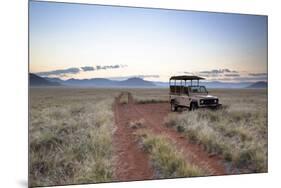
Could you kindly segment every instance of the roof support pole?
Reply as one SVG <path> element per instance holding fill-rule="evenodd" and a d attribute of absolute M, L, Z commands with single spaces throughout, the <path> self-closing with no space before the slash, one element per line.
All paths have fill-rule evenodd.
<path fill-rule="evenodd" d="M 169 78 L 169 85 L 170 95 L 172 93 L 171 90 L 172 90 L 171 87 L 171 80 Z"/>
<path fill-rule="evenodd" d="M 182 92 L 182 90 L 181 92 L 182 88 L 182 79 L 181 81 L 179 89 L 180 87 L 180 96 Z"/>
<path fill-rule="evenodd" d="M 174 87 L 175 91 L 174 91 L 176 95 L 177 91 L 176 84 L 176 80 L 174 80 Z"/>

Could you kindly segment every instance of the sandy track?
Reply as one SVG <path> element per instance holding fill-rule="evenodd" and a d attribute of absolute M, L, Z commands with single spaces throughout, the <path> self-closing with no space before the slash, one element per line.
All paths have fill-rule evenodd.
<path fill-rule="evenodd" d="M 114 137 L 114 146 L 116 155 L 115 172 L 115 179 L 121 181 L 138 180 L 149 179 L 153 179 L 153 170 L 150 164 L 148 155 L 140 149 L 136 140 L 133 134 L 133 129 L 128 127 L 129 122 L 137 120 L 144 119 L 146 128 L 152 131 L 153 133 L 164 136 L 172 142 L 178 150 L 182 152 L 187 162 L 197 165 L 205 171 L 207 175 L 213 175 L 232 174 L 227 169 L 222 160 L 219 156 L 213 155 L 213 156 L 204 151 L 202 147 L 196 144 L 190 143 L 184 135 L 164 125 L 164 119 L 170 112 L 170 107 L 168 103 L 140 104 L 135 104 L 131 94 L 127 94 L 129 99 L 127 104 L 120 104 L 119 102 L 121 95 L 126 95 L 126 93 L 122 93 L 116 100 L 114 109 L 117 128 Z"/>
<path fill-rule="evenodd" d="M 174 144 L 178 151 L 181 151 L 184 155 L 188 163 L 194 164 L 202 168 L 209 175 L 217 175 L 228 174 L 222 161 L 223 161 L 219 156 L 211 155 L 204 151 L 203 148 L 196 144 L 190 143 L 184 135 L 172 129 L 165 126 L 164 123 L 164 119 L 170 112 L 170 108 L 169 104 L 165 104 L 142 104 L 134 106 L 135 110 L 140 114 L 140 117 L 144 118 L 146 123 L 147 128 L 152 130 L 156 134 L 164 136 L 170 140 Z"/>
<path fill-rule="evenodd" d="M 117 127 L 113 137 L 113 141 L 116 159 L 115 162 L 115 173 L 114 175 L 116 180 L 121 181 L 141 180 L 148 179 L 153 179 L 153 170 L 149 162 L 149 158 L 147 153 L 143 152 L 141 148 L 139 148 L 136 139 L 134 138 L 133 131 L 128 125 L 130 121 L 134 120 L 139 118 L 139 114 L 135 111 L 132 111 L 134 105 L 131 100 L 128 104 L 120 104 L 119 101 L 122 95 L 120 95 L 116 100 L 114 108 L 115 118 L 115 122 Z"/>

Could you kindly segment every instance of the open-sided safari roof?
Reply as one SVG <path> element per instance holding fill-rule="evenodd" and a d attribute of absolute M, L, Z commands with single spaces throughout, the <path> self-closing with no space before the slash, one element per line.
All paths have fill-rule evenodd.
<path fill-rule="evenodd" d="M 205 79 L 205 78 L 197 76 L 183 75 L 179 76 L 173 76 L 169 79 L 172 80 L 198 80 Z"/>

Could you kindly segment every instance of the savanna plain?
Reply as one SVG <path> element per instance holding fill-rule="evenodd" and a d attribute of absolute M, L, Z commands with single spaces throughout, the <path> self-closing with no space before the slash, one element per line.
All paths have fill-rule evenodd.
<path fill-rule="evenodd" d="M 201 109 L 193 111 L 182 109 L 178 112 L 170 112 L 169 89 L 135 89 L 61 88 L 48 88 L 30 88 L 29 93 L 29 182 L 30 186 L 42 186 L 120 181 L 142 180 L 168 178 L 253 173 L 262 173 L 267 172 L 267 138 L 268 134 L 267 93 L 266 89 L 212 89 L 209 94 L 218 96 L 223 106 L 219 110 Z"/>

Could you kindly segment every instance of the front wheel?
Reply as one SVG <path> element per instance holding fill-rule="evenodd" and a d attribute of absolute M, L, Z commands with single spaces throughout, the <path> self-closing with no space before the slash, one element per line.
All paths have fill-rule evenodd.
<path fill-rule="evenodd" d="M 194 102 L 193 101 L 190 105 L 189 110 L 192 111 L 197 109 L 198 107 L 196 103 Z"/>
<path fill-rule="evenodd" d="M 177 111 L 177 105 L 175 103 L 171 103 L 171 111 L 173 112 Z"/>

